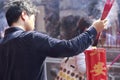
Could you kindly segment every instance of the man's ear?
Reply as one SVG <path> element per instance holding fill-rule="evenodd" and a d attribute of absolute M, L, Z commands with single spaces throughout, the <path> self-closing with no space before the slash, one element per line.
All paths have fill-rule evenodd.
<path fill-rule="evenodd" d="M 24 22 L 25 20 L 28 16 L 26 12 L 27 11 L 23 11 L 21 14 L 21 18 Z"/>

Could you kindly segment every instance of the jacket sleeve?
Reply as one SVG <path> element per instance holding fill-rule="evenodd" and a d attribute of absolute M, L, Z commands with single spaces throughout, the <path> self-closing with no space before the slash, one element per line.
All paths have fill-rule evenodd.
<path fill-rule="evenodd" d="M 96 29 L 92 27 L 90 28 L 85 32 L 82 34 L 81 34 L 78 36 L 70 40 L 61 40 L 53 38 L 50 37 L 44 34 L 43 34 L 36 32 L 34 33 L 33 38 L 33 43 L 35 44 L 33 44 L 35 48 L 37 53 L 41 54 L 41 52 L 43 56 L 54 57 L 67 57 L 74 56 L 82 52 L 90 46 L 93 42 L 97 34 L 96 30 L 94 30 Z"/>

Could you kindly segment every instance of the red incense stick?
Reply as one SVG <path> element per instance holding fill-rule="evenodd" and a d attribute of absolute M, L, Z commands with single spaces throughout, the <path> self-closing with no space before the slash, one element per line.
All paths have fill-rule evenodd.
<path fill-rule="evenodd" d="M 111 62 L 110 66 L 111 66 L 120 58 L 120 54 Z"/>

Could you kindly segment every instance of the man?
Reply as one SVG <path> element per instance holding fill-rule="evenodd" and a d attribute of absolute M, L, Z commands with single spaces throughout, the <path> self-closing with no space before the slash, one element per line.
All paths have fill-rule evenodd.
<path fill-rule="evenodd" d="M 4 37 L 2 42 L 0 45 L 0 80 L 44 80 L 41 73 L 42 73 L 41 68 L 44 61 L 46 57 L 68 57 L 76 55 L 85 50 L 88 46 L 92 44 L 98 32 L 101 32 L 105 26 L 106 20 L 101 21 L 101 20 L 96 21 L 86 32 L 70 40 L 60 40 L 52 38 L 44 34 L 38 32 L 32 31 L 34 30 L 35 16 L 34 14 L 36 9 L 34 7 L 30 2 L 26 0 L 22 1 L 16 0 L 18 1 L 12 0 L 11 2 L 7 4 L 6 18 L 9 26 L 11 26 L 5 32 L 5 37 Z"/>

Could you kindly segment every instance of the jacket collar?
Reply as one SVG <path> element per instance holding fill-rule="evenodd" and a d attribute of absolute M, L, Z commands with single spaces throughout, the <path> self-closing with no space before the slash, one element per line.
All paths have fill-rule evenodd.
<path fill-rule="evenodd" d="M 5 30 L 5 35 L 15 32 L 20 30 L 25 31 L 23 29 L 16 27 L 12 27 Z"/>

